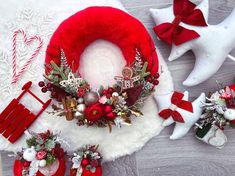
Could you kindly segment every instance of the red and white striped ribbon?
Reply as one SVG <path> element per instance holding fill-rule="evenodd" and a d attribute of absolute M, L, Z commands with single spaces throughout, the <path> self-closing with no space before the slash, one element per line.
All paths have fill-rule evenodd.
<path fill-rule="evenodd" d="M 12 84 L 16 83 L 20 77 L 26 69 L 32 62 L 35 57 L 39 54 L 41 47 L 42 49 L 43 43 L 42 39 L 38 36 L 37 35 L 33 36 L 28 39 L 25 32 L 23 30 L 19 29 L 20 30 L 15 31 L 13 37 L 13 43 L 12 54 L 13 72 Z M 33 42 L 31 41 L 37 40 L 39 41 L 39 45 L 38 46 L 31 56 L 26 62 L 18 73 L 17 72 L 16 64 L 17 56 L 17 49 L 16 51 L 17 44 L 16 39 L 18 35 L 18 34 L 22 34 L 24 40 L 23 40 L 26 45 L 29 45 Z"/>

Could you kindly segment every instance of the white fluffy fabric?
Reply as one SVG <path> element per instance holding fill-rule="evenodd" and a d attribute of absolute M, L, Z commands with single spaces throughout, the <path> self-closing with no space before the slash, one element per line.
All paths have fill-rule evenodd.
<path fill-rule="evenodd" d="M 5 18 L 0 19 L 0 85 L 0 110 L 3 110 L 13 98 L 17 97 L 21 91 L 20 89 L 24 83 L 31 80 L 34 84 L 31 90 L 44 100 L 49 99 L 49 94 L 42 94 L 39 87 L 37 85 L 38 81 L 43 80 L 45 50 L 52 33 L 61 22 L 76 12 L 89 6 L 101 5 L 117 7 L 124 10 L 119 1 L 113 0 L 42 0 L 38 1 L 34 0 L 9 0 L 0 5 L 0 16 Z M 29 129 L 37 132 L 41 132 L 49 129 L 55 132 L 61 132 L 61 137 L 69 142 L 71 148 L 66 148 L 70 152 L 86 144 L 99 144 L 105 161 L 109 161 L 125 155 L 130 154 L 138 150 L 152 137 L 159 134 L 162 129 L 161 125 L 162 119 L 156 116 L 158 111 L 152 97 L 150 97 L 143 108 L 144 117 L 133 119 L 133 125 L 129 127 L 124 127 L 120 129 L 114 127 L 112 133 L 109 133 L 107 128 L 85 127 L 78 127 L 75 121 L 69 122 L 62 117 L 53 116 L 45 111 L 34 123 Z M 80 71 L 93 87 L 97 87 L 101 84 L 105 85 L 109 85 L 113 83 L 113 77 L 119 74 L 125 63 L 123 56 L 119 48 L 115 45 L 103 40 L 98 40 L 88 47 L 82 56 L 82 61 Z M 39 55 L 25 73 L 15 85 L 10 85 L 12 74 L 11 54 L 12 44 L 12 38 L 13 32 L 17 29 L 22 29 L 26 31 L 27 36 L 31 36 L 37 34 L 42 37 L 44 43 L 43 48 Z M 156 92 L 163 94 L 167 93 L 173 90 L 173 86 L 172 79 L 166 65 L 158 51 L 162 70 L 160 82 Z M 27 47 L 19 40 L 17 50 L 17 65 L 22 66 L 27 58 L 30 56 L 36 45 Z M 15 152 L 25 145 L 25 135 L 13 145 L 0 135 L 0 150 L 14 151 Z M 23 101 L 27 108 L 35 112 L 38 110 L 38 103 L 27 96 Z M 53 111 L 49 107 L 46 111 Z"/>

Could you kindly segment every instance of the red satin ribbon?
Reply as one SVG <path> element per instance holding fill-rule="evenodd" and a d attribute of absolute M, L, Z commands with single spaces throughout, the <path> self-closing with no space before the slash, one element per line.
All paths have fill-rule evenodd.
<path fill-rule="evenodd" d="M 175 45 L 179 45 L 181 44 L 197 38 L 201 36 L 196 32 L 197 31 L 187 29 L 179 25 L 181 21 L 182 22 L 183 22 L 190 25 L 199 26 L 207 26 L 207 25 L 202 12 L 198 9 L 195 9 L 196 5 L 188 0 L 174 0 L 174 4 L 173 7 L 175 18 L 172 23 L 163 23 L 159 25 L 154 27 L 154 31 L 159 38 L 163 41 L 170 45 L 174 43 Z"/>
<path fill-rule="evenodd" d="M 163 118 L 163 119 L 167 119 L 171 116 L 176 122 L 184 123 L 184 120 L 182 116 L 176 109 L 179 108 L 189 112 L 193 112 L 193 108 L 192 103 L 187 101 L 183 100 L 184 94 L 178 92 L 174 92 L 171 98 L 171 101 L 172 105 L 176 106 L 176 108 L 175 110 L 173 110 L 169 108 L 167 109 L 162 110 L 159 114 L 159 116 Z"/>

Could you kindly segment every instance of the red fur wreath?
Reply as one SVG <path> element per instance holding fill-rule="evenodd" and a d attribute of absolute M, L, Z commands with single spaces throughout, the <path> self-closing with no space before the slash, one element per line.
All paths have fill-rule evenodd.
<path fill-rule="evenodd" d="M 152 76 L 156 74 L 158 70 L 158 58 L 155 49 L 154 44 L 150 36 L 145 28 L 142 23 L 130 15 L 123 11 L 115 8 L 109 7 L 91 7 L 77 13 L 70 17 L 61 24 L 52 36 L 51 40 L 47 49 L 46 58 L 46 64 L 49 64 L 52 60 L 58 65 L 60 65 L 60 60 L 61 48 L 64 51 L 69 65 L 75 72 L 79 67 L 80 56 L 88 45 L 98 39 L 103 39 L 111 42 L 117 45 L 121 49 L 124 56 L 126 60 L 127 65 L 131 64 L 134 61 L 136 52 L 135 51 L 135 47 L 141 53 L 144 59 L 148 62 L 148 66 L 147 70 L 151 72 Z M 46 73 L 48 73 L 48 68 L 46 68 Z"/>

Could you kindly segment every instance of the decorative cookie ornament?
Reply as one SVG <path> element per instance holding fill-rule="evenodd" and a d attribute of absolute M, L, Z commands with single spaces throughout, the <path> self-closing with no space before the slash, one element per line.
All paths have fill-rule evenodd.
<path fill-rule="evenodd" d="M 231 51 L 235 46 L 235 37 L 233 34 L 235 27 L 234 23 L 235 17 L 235 9 L 224 21 L 219 24 L 215 25 L 210 25 L 201 27 L 194 24 L 199 20 L 203 23 L 202 17 L 195 11 L 201 10 L 205 18 L 208 19 L 208 11 L 209 7 L 208 0 L 204 0 L 197 7 L 188 0 L 174 0 L 174 5 L 167 8 L 161 9 L 152 9 L 150 10 L 155 22 L 158 26 L 154 28 L 158 37 L 170 44 L 172 43 L 172 49 L 168 60 L 172 61 L 177 59 L 189 50 L 193 51 L 196 57 L 195 65 L 193 70 L 188 77 L 183 83 L 183 85 L 188 86 L 193 86 L 202 83 L 208 79 L 217 72 Z M 174 21 L 172 25 L 176 25 L 178 31 L 174 31 L 170 28 L 159 29 L 163 24 Z M 190 35 L 190 33 L 186 30 L 194 31 L 194 35 Z M 179 12 L 187 13 L 182 16 Z M 168 42 L 171 38 L 172 42 Z M 196 37 L 195 31 L 198 35 Z M 230 58 L 234 59 L 231 55 Z"/>
<path fill-rule="evenodd" d="M 145 101 L 151 94 L 158 83 L 159 74 L 158 73 L 158 61 L 154 45 L 148 32 L 140 22 L 125 12 L 121 10 L 110 7 L 90 7 L 75 14 L 63 22 L 54 33 L 47 48 L 46 61 L 46 77 L 49 83 L 61 90 L 60 93 L 55 92 L 56 89 L 53 89 L 51 95 L 60 95 L 62 91 L 64 96 L 61 99 L 63 107 L 58 104 L 53 106 L 54 111 L 52 113 L 62 116 L 66 116 L 67 120 L 77 119 L 78 125 L 85 125 L 90 126 L 95 125 L 99 127 L 109 127 L 110 133 L 112 129 L 112 125 L 117 125 L 115 119 L 118 118 L 126 124 L 130 125 L 132 117 L 138 117 L 143 115 L 140 109 Z M 113 77 L 116 83 L 108 87 L 100 86 L 99 90 L 94 90 L 87 81 L 83 79 L 79 72 L 79 68 L 80 56 L 87 46 L 97 39 L 102 39 L 110 41 L 120 47 L 124 56 L 126 61 L 126 65 L 123 69 L 122 76 Z M 75 103 L 67 103 L 68 99 L 72 99 Z"/>
<path fill-rule="evenodd" d="M 65 153 L 61 145 L 66 144 L 67 146 L 67 143 L 62 139 L 56 135 L 55 135 L 49 131 L 48 131 L 44 133 L 36 133 L 32 132 L 26 133 L 26 134 L 31 137 L 26 140 L 27 146 L 27 148 L 23 148 L 22 151 L 18 152 L 16 158 L 14 165 L 14 176 L 63 176 L 65 173 L 65 161 L 64 157 Z"/>
<path fill-rule="evenodd" d="M 203 93 L 192 103 L 188 101 L 188 93 L 187 91 L 183 94 L 178 92 L 174 92 L 164 95 L 155 95 L 155 99 L 159 109 L 159 115 L 165 119 L 166 119 L 163 123 L 162 125 L 165 127 L 170 125 L 175 122 L 175 127 L 170 139 L 178 139 L 182 137 L 187 134 L 187 133 L 193 125 L 197 122 L 200 117 L 202 113 L 201 103 L 206 101 L 205 100 L 205 94 Z M 168 114 L 166 118 L 164 111 L 169 111 L 172 112 Z"/>
<path fill-rule="evenodd" d="M 116 80 L 119 82 L 121 82 L 121 87 L 122 89 L 126 89 L 134 87 L 134 82 L 138 81 L 140 79 L 140 75 L 138 75 L 134 77 L 133 76 L 133 72 L 132 68 L 128 67 L 125 67 L 122 72 L 123 77 L 122 75 L 122 77 L 118 76 L 115 77 L 115 81 Z"/>

